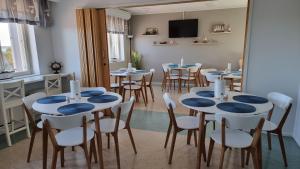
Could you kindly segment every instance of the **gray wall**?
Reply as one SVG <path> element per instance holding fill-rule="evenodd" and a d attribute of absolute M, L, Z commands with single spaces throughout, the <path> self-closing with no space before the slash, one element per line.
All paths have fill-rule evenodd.
<path fill-rule="evenodd" d="M 168 39 L 168 21 L 171 20 L 182 19 L 182 13 L 155 14 L 147 15 L 137 15 L 132 17 L 132 24 L 134 36 L 134 49 L 142 55 L 145 69 L 155 68 L 159 72 L 161 72 L 161 64 L 170 62 L 179 63 L 182 56 L 184 59 L 185 63 L 193 63 L 198 62 L 203 64 L 205 68 L 211 67 L 221 69 L 226 68 L 228 61 L 232 63 L 234 69 L 238 69 L 238 62 L 243 53 L 243 49 L 246 18 L 246 8 L 238 8 L 234 9 L 216 10 L 193 12 L 185 12 L 185 19 L 199 19 L 198 34 L 200 37 L 204 34 L 210 39 L 218 40 L 218 44 L 208 45 L 193 45 L 192 43 L 196 38 L 180 38 Z M 215 35 L 210 33 L 211 25 L 215 23 L 221 23 L 219 22 L 231 25 L 232 30 L 232 34 L 221 34 Z M 159 36 L 144 36 L 142 35 L 145 31 L 147 27 L 155 27 L 159 29 Z M 165 41 L 174 40 L 178 45 L 170 46 L 153 46 L 153 41 Z M 159 81 L 163 78 L 160 76 L 155 76 L 155 81 Z"/>
<path fill-rule="evenodd" d="M 282 92 L 294 98 L 296 103 L 297 99 L 297 93 L 300 82 L 299 74 L 300 70 L 300 2 L 299 0 L 254 0 L 252 15 L 250 26 L 251 30 L 250 35 L 249 52 L 248 71 L 246 85 L 247 83 L 246 90 L 251 93 L 254 93 L 259 95 L 266 96 L 268 92 L 275 91 Z M 294 126 L 296 104 L 295 104 L 285 126 L 284 131 L 287 134 L 292 134 Z M 298 115 L 298 123 L 295 124 L 295 128 L 297 132 L 297 136 L 299 137 L 300 122 Z M 275 115 L 274 121 L 278 121 L 279 116 Z"/>

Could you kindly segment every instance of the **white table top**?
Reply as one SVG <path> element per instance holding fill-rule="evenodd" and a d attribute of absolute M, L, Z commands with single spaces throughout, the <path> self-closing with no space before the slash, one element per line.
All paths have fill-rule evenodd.
<path fill-rule="evenodd" d="M 87 101 L 88 97 L 81 97 L 81 100 L 77 102 L 75 100 L 71 100 L 71 102 L 69 103 L 67 103 L 67 101 L 59 103 L 49 104 L 41 104 L 37 102 L 34 102 L 33 106 L 32 106 L 34 110 L 43 114 L 60 115 L 62 115 L 57 109 L 62 106 L 69 104 L 75 103 L 89 103 L 94 105 L 95 106 L 94 109 L 84 113 L 90 113 L 95 111 L 99 111 L 113 107 L 117 105 L 122 102 L 122 98 L 119 94 L 111 92 L 106 92 L 105 94 L 109 95 L 113 95 L 118 97 L 118 100 L 114 101 L 115 102 L 103 103 L 92 103 Z M 59 95 L 68 96 L 71 94 L 69 93 L 64 93 Z"/>
<path fill-rule="evenodd" d="M 266 113 L 270 110 L 272 109 L 273 105 L 269 100 L 267 103 L 261 104 L 255 104 L 243 103 L 246 104 L 251 105 L 255 107 L 256 109 L 256 111 L 252 113 L 235 113 L 224 111 L 218 108 L 217 107 L 216 105 L 220 103 L 223 103 L 218 99 L 214 98 L 204 97 L 199 96 L 194 93 L 188 93 L 181 96 L 180 95 L 179 102 L 185 107 L 202 112 L 209 113 L 214 113 L 212 114 L 221 113 L 229 113 L 235 115 L 242 115 L 261 114 Z M 183 100 L 189 98 L 203 98 L 215 101 L 215 105 L 214 106 L 206 107 L 194 107 L 186 105 L 182 103 L 182 99 Z M 232 99 L 233 96 L 240 95 L 251 95 L 251 94 L 236 92 L 227 92 L 228 94 L 228 100 L 225 102 L 235 102 L 242 103 Z"/>

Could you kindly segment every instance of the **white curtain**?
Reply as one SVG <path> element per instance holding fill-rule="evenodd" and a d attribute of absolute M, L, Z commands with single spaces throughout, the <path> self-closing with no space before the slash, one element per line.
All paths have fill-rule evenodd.
<path fill-rule="evenodd" d="M 27 24 L 44 26 L 45 27 L 49 25 L 50 17 L 50 9 L 49 5 L 48 0 L 0 0 L 0 22 L 9 22 Z"/>
<path fill-rule="evenodd" d="M 118 61 L 124 61 L 125 58 L 124 53 L 124 43 L 125 39 L 124 38 L 126 34 L 127 36 L 127 21 L 121 18 L 116 17 L 112 16 L 107 16 L 106 20 L 107 26 L 108 47 L 109 54 L 109 58 L 111 62 Z"/>

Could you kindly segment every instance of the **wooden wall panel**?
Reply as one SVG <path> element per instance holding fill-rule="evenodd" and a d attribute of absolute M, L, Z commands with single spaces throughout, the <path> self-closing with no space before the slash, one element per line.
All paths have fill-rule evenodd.
<path fill-rule="evenodd" d="M 97 86 L 102 86 L 109 90 L 110 88 L 110 74 L 109 69 L 108 46 L 107 41 L 106 18 L 105 9 L 77 9 L 76 11 L 79 46 L 81 58 L 81 80 L 83 86 L 88 86 L 92 87 Z"/>
<path fill-rule="evenodd" d="M 77 9 L 76 12 L 77 23 L 77 27 L 79 46 L 80 51 L 81 69 L 81 85 L 84 86 L 89 86 L 89 80 L 88 65 L 86 64 L 81 64 L 83 63 L 87 63 L 87 53 L 86 48 L 87 50 L 86 43 L 86 36 L 85 29 L 84 24 L 85 26 L 84 19 L 84 11 L 80 9 Z"/>

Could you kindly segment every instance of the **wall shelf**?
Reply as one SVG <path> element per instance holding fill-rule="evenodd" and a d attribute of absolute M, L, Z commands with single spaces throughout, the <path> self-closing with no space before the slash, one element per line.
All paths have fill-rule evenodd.
<path fill-rule="evenodd" d="M 154 35 L 148 34 L 150 35 L 145 34 L 141 34 L 141 36 L 146 36 L 150 37 L 154 36 L 158 36 L 158 34 L 152 34 Z"/>
<path fill-rule="evenodd" d="M 171 44 L 169 43 L 165 44 L 161 44 L 157 43 L 159 44 L 151 44 L 154 46 L 174 46 L 178 44 L 175 43 Z"/>
<path fill-rule="evenodd" d="M 224 32 L 209 32 L 213 35 L 224 34 L 231 34 L 233 32 L 226 31 Z"/>

